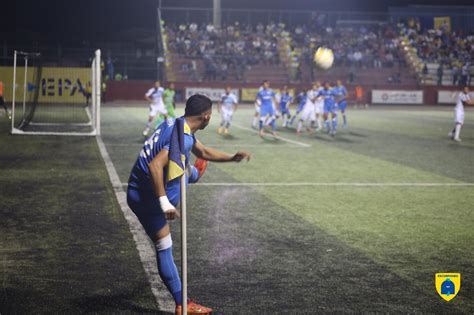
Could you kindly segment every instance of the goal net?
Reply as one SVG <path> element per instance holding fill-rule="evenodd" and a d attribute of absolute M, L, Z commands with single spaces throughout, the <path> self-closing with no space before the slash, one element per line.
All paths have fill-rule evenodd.
<path fill-rule="evenodd" d="M 39 54 L 14 51 L 14 65 L 12 71 L 12 109 L 11 134 L 47 135 L 94 136 L 100 134 L 101 75 L 101 53 L 98 49 L 94 54 L 90 67 L 56 67 L 46 66 Z"/>

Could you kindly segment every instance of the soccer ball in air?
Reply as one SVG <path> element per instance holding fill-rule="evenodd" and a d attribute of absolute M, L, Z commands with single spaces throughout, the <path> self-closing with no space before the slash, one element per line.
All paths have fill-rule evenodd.
<path fill-rule="evenodd" d="M 334 59 L 333 51 L 331 49 L 323 47 L 321 47 L 317 49 L 317 50 L 314 54 L 314 61 L 319 68 L 326 70 L 330 68 L 332 66 Z"/>

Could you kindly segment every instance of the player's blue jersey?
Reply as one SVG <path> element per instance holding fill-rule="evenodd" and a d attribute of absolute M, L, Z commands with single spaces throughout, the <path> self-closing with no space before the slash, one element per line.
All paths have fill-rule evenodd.
<path fill-rule="evenodd" d="M 175 122 L 175 119 L 170 118 L 163 122 L 145 142 L 143 148 L 140 153 L 132 170 L 129 180 L 129 186 L 143 190 L 153 190 L 153 185 L 151 181 L 150 173 L 148 165 L 162 150 L 169 150 L 171 136 Z M 179 200 L 180 187 L 179 178 L 166 182 L 166 178 L 168 170 L 165 166 L 163 174 L 167 196 L 171 203 L 176 206 L 178 204 Z M 185 125 L 184 142 L 184 153 L 186 157 L 186 165 L 189 159 L 190 152 L 196 141 L 195 137 Z"/>
<path fill-rule="evenodd" d="M 291 96 L 287 93 L 283 94 L 282 93 L 280 100 L 280 107 L 281 111 L 286 110 L 289 103 L 291 103 L 293 101 L 293 97 Z"/>
<path fill-rule="evenodd" d="M 299 101 L 297 111 L 298 113 L 302 111 L 307 100 L 307 96 L 306 93 L 303 92 L 299 94 L 298 97 L 297 101 Z"/>
<path fill-rule="evenodd" d="M 325 104 L 333 104 L 335 99 L 333 98 L 337 95 L 336 94 L 334 89 L 322 89 L 322 90 L 318 92 L 317 97 L 322 96 L 324 99 Z"/>
<path fill-rule="evenodd" d="M 347 95 L 347 90 L 342 84 L 341 86 L 337 86 L 333 89 L 337 97 L 338 102 L 344 101 Z"/>
<path fill-rule="evenodd" d="M 276 94 L 270 89 L 263 89 L 257 93 L 257 100 L 258 98 L 261 102 L 261 108 L 272 108 L 273 106 L 273 96 L 274 98 Z"/>

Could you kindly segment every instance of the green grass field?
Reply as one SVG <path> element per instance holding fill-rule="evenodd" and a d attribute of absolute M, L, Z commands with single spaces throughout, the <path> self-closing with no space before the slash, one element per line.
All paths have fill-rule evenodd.
<path fill-rule="evenodd" d="M 220 118 L 216 112 L 210 126 L 196 135 L 202 142 L 230 153 L 240 149 L 251 151 L 254 158 L 247 164 L 211 164 L 199 184 L 190 186 L 188 197 L 189 292 L 191 297 L 223 314 L 328 313 L 474 313 L 474 112 L 469 109 L 461 136 L 464 142 L 454 143 L 446 137 L 452 125 L 452 109 L 383 107 L 348 111 L 349 129 L 343 129 L 333 138 L 325 134 L 307 134 L 297 137 L 292 130 L 280 130 L 281 139 L 260 139 L 250 126 L 253 109 L 243 107 L 236 112 L 230 136 L 217 135 L 216 131 Z M 22 312 L 155 312 L 160 309 L 153 297 L 130 232 L 117 203 L 95 140 L 91 138 L 39 137 L 7 136 L 8 122 L 3 118 L 0 140 L 2 147 L 0 173 L 2 209 L 1 232 L 2 263 L 0 269 L 2 276 L 1 313 Z M 125 184 L 143 141 L 141 134 L 147 115 L 147 107 L 102 107 L 102 137 L 121 181 Z M 446 302 L 435 292 L 434 275 L 438 272 L 461 272 L 462 288 L 454 300 Z M 176 260 L 179 266 L 179 221 L 172 224 Z"/>

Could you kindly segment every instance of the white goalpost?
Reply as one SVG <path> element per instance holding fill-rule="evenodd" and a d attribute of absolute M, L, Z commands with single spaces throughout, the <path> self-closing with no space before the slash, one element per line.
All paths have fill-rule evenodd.
<path fill-rule="evenodd" d="M 13 92 L 12 97 L 11 134 L 22 135 L 54 135 L 77 136 L 93 136 L 100 135 L 100 113 L 102 85 L 101 80 L 101 50 L 96 50 L 90 68 L 43 67 L 40 54 L 15 51 L 12 79 Z M 23 80 L 18 78 L 17 72 L 23 72 Z M 23 62 L 19 62 L 22 58 Z"/>

